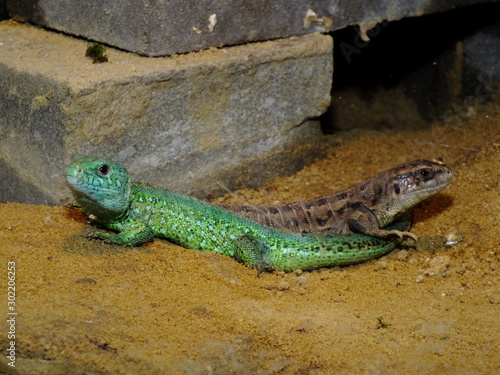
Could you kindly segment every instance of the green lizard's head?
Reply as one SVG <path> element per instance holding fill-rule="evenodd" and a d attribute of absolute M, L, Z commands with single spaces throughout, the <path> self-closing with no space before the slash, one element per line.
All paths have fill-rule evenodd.
<path fill-rule="evenodd" d="M 131 184 L 129 172 L 122 166 L 114 162 L 96 157 L 88 156 L 79 156 L 69 165 L 66 171 L 66 181 L 72 191 L 74 198 L 83 209 L 87 215 L 92 215 L 95 220 L 102 223 L 117 221 L 127 214 L 129 209 Z"/>

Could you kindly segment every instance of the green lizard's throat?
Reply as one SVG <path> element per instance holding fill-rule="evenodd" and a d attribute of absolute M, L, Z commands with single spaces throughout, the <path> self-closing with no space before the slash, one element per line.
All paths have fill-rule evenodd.
<path fill-rule="evenodd" d="M 80 156 L 75 161 L 66 171 L 66 180 L 77 202 L 87 214 L 95 216 L 99 222 L 106 223 L 120 220 L 128 214 L 131 199 L 130 195 L 131 185 L 130 177 L 127 171 L 119 165 L 115 164 L 111 166 L 104 163 L 95 162 L 95 159 L 85 156 Z M 94 162 L 91 169 L 92 173 L 88 173 L 89 169 L 80 167 L 83 164 L 87 164 L 92 161 Z"/>

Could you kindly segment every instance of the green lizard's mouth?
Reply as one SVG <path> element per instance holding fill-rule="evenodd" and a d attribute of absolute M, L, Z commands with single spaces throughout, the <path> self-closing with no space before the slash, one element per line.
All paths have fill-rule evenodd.
<path fill-rule="evenodd" d="M 107 198 L 111 195 L 119 193 L 120 189 L 108 184 L 104 185 L 94 178 L 88 175 L 86 176 L 80 168 L 76 167 L 70 167 L 66 172 L 66 181 L 68 185 L 77 199 L 80 198 L 93 201 L 99 201 Z M 90 182 L 86 181 L 85 177 L 90 178 Z"/>

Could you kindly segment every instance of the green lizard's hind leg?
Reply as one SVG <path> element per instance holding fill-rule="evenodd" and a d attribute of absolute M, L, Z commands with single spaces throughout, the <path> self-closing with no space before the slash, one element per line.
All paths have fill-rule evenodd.
<path fill-rule="evenodd" d="M 238 238 L 235 242 L 234 259 L 242 263 L 247 266 L 252 266 L 257 269 L 259 273 L 263 271 L 269 271 L 273 269 L 269 264 L 265 261 L 264 256 L 266 252 L 266 245 L 260 241 L 250 236 L 246 235 Z"/>

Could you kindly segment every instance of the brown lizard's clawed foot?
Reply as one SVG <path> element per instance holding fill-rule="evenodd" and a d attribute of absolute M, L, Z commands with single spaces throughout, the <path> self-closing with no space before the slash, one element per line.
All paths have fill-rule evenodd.
<path fill-rule="evenodd" d="M 396 235 L 400 238 L 401 242 L 404 238 L 405 237 L 409 237 L 413 239 L 416 243 L 418 240 L 418 236 L 410 232 L 404 231 L 393 230 L 391 233 Z"/>

